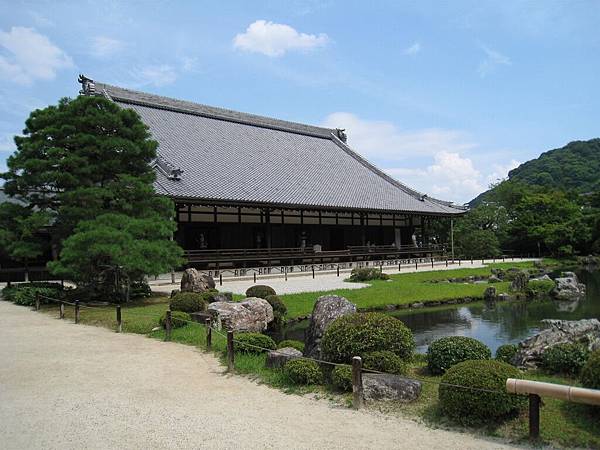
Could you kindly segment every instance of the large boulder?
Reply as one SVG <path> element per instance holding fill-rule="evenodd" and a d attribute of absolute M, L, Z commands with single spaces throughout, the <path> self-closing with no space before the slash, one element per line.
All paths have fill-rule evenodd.
<path fill-rule="evenodd" d="M 180 290 L 181 288 L 181 292 L 189 292 L 202 293 L 215 288 L 215 282 L 213 278 L 208 275 L 202 274 L 193 268 L 189 268 L 184 271 L 182 276 Z"/>
<path fill-rule="evenodd" d="M 523 292 L 527 289 L 529 280 L 529 276 L 528 272 L 523 271 L 519 271 L 514 274 L 510 287 L 512 291 L 519 292 Z"/>
<path fill-rule="evenodd" d="M 273 368 L 280 368 L 284 366 L 287 361 L 300 358 L 304 355 L 299 350 L 289 347 L 285 347 L 280 349 L 279 349 L 268 352 L 266 362 L 266 367 Z"/>
<path fill-rule="evenodd" d="M 229 331 L 242 332 L 261 332 L 267 329 L 268 324 L 274 319 L 273 308 L 266 300 L 257 298 L 248 298 L 241 302 L 215 302 L 208 305 L 208 311 L 211 315 L 213 325 L 218 329 L 224 328 Z"/>
<path fill-rule="evenodd" d="M 545 350 L 558 344 L 569 343 L 579 343 L 585 345 L 592 351 L 600 348 L 600 321 L 597 319 L 585 319 L 577 321 L 557 320 L 543 320 L 542 323 L 546 328 L 537 334 L 523 341 L 519 345 L 519 349 L 514 361 L 517 366 L 523 368 L 536 368 L 541 360 L 541 356 Z"/>
<path fill-rule="evenodd" d="M 321 358 L 321 340 L 325 331 L 331 322 L 339 317 L 355 313 L 357 309 L 355 305 L 343 297 L 332 295 L 318 297 L 313 309 L 310 321 L 309 326 L 305 333 L 305 355 L 314 358 Z"/>
<path fill-rule="evenodd" d="M 495 301 L 497 298 L 497 292 L 496 287 L 492 286 L 490 286 L 486 288 L 484 292 L 483 297 L 486 302 Z"/>
<path fill-rule="evenodd" d="M 553 296 L 560 300 L 577 300 L 585 297 L 586 289 L 585 285 L 579 281 L 575 273 L 571 272 L 563 272 L 560 277 L 555 279 L 556 286 L 551 293 Z"/>
<path fill-rule="evenodd" d="M 418 381 L 391 374 L 362 374 L 363 396 L 366 401 L 390 400 L 404 402 L 410 402 L 415 401 L 419 397 L 422 387 L 421 383 Z"/>

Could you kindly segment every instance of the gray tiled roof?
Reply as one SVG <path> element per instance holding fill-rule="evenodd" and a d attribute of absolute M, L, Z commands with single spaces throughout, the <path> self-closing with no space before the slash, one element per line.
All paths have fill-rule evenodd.
<path fill-rule="evenodd" d="M 338 138 L 335 130 L 274 119 L 138 92 L 100 83 L 93 83 L 94 95 L 105 95 L 122 106 L 135 110 L 149 127 L 154 139 L 159 141 L 156 190 L 174 198 L 265 204 L 280 206 L 403 212 L 450 215 L 464 213 L 462 208 L 424 196 L 393 179 L 363 159 Z M 178 179 L 169 176 L 169 168 L 177 168 L 183 171 Z"/>

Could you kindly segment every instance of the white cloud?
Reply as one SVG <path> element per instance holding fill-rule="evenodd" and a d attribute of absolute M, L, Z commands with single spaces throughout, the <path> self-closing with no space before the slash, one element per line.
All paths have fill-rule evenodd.
<path fill-rule="evenodd" d="M 485 54 L 485 58 L 481 61 L 478 67 L 478 72 L 482 78 L 493 72 L 499 66 L 504 65 L 509 66 L 513 63 L 508 56 L 502 54 L 497 51 L 490 48 L 484 45 L 481 45 L 481 48 Z"/>
<path fill-rule="evenodd" d="M 136 75 L 136 76 L 142 85 L 153 85 L 159 87 L 173 83 L 177 78 L 177 72 L 175 68 L 166 64 L 161 65 L 154 65 L 143 67 Z"/>
<path fill-rule="evenodd" d="M 317 35 L 311 34 L 300 33 L 290 26 L 285 24 L 279 24 L 263 20 L 257 20 L 248 26 L 245 32 L 236 35 L 233 41 L 234 48 L 245 51 L 259 53 L 272 57 L 282 56 L 288 51 L 298 50 L 305 51 L 324 46 L 329 42 L 328 36 L 322 33 Z"/>
<path fill-rule="evenodd" d="M 403 53 L 406 55 L 412 56 L 415 55 L 421 51 L 421 46 L 419 42 L 415 42 L 415 43 L 405 49 L 404 49 Z"/>
<path fill-rule="evenodd" d="M 401 130 L 395 124 L 385 121 L 364 120 L 351 113 L 339 112 L 328 115 L 322 125 L 329 128 L 345 128 L 348 136 L 348 144 L 359 153 L 405 184 L 421 192 L 458 203 L 466 203 L 489 187 L 492 182 L 505 178 L 510 170 L 519 164 L 515 159 L 503 164 L 486 164 L 485 160 L 480 163 L 482 168 L 464 153 L 480 148 L 468 134 L 460 130 L 436 129 Z M 414 167 L 415 162 L 421 166 Z M 409 163 L 413 167 L 406 167 Z"/>
<path fill-rule="evenodd" d="M 22 27 L 12 27 L 9 32 L 0 31 L 0 46 L 2 50 L 0 57 L 0 77 L 21 84 L 31 84 L 35 79 L 48 80 L 54 79 L 58 70 L 74 66 L 72 60 L 65 52 L 55 45 L 44 35 L 37 33 L 34 29 Z"/>
<path fill-rule="evenodd" d="M 98 58 L 106 58 L 114 55 L 118 53 L 123 50 L 125 46 L 123 42 L 119 40 L 104 36 L 97 36 L 92 39 L 91 46 L 91 51 L 92 55 Z"/>
<path fill-rule="evenodd" d="M 327 116 L 322 125 L 329 128 L 345 128 L 348 136 L 348 143 L 365 157 L 370 158 L 389 161 L 398 161 L 416 156 L 433 155 L 442 151 L 449 151 L 458 152 L 467 150 L 476 146 L 470 140 L 467 134 L 458 130 L 438 129 L 401 130 L 395 124 L 386 121 L 364 120 L 351 113 L 345 112 L 336 112 Z"/>

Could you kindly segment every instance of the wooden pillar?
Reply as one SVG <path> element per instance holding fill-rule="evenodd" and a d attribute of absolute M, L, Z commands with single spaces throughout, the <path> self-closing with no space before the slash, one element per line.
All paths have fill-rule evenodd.
<path fill-rule="evenodd" d="M 354 356 L 352 362 L 352 379 L 353 401 L 353 408 L 359 410 L 363 405 L 363 398 L 362 375 L 362 359 L 358 356 Z"/>

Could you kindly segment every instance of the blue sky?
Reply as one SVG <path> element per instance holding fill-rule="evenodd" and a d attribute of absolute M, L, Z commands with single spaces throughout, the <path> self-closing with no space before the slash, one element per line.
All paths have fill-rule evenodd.
<path fill-rule="evenodd" d="M 435 196 L 459 202 L 468 201 L 519 163 L 573 140 L 599 137 L 600 63 L 600 1 L 561 1 L 371 1 L 163 1 L 25 2 L 0 0 L 0 170 L 5 169 L 5 159 L 13 150 L 12 136 L 20 132 L 29 111 L 78 94 L 77 73 L 83 73 L 95 80 L 188 100 L 295 121 L 346 128 L 351 146 L 404 183 Z"/>

